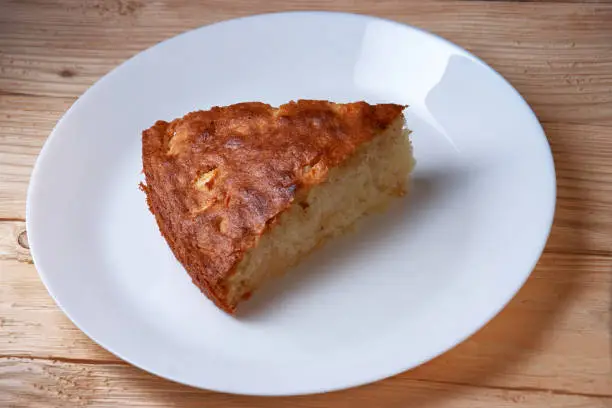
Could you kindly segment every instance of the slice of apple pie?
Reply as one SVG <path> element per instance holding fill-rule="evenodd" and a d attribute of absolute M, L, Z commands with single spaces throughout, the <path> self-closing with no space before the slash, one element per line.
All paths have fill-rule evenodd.
<path fill-rule="evenodd" d="M 194 112 L 171 122 L 159 121 L 142 135 L 143 166 L 146 182 L 142 187 L 160 230 L 176 257 L 185 268 L 196 285 L 219 307 L 229 313 L 234 313 L 238 304 L 270 278 L 285 271 L 330 237 L 340 234 L 366 213 L 383 206 L 393 197 L 405 194 L 407 178 L 414 165 L 408 131 L 404 127 L 403 106 L 394 104 L 371 105 L 364 102 L 340 104 L 325 101 L 299 100 L 276 108 L 263 103 L 243 103 Z"/>

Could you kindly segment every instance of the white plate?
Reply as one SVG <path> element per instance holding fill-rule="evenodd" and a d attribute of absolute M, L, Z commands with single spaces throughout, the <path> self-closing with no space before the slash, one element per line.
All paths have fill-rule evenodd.
<path fill-rule="evenodd" d="M 32 176 L 27 205 L 27 227 L 34 260 L 44 283 L 56 301 L 77 326 L 105 348 L 133 364 L 158 375 L 193 386 L 235 393 L 271 395 L 313 393 L 350 387 L 387 377 L 421 364 L 456 345 L 491 319 L 512 297 L 527 278 L 543 249 L 552 221 L 555 201 L 555 174 L 550 150 L 540 125 L 527 104 L 505 80 L 477 58 L 447 41 L 409 26 L 370 17 L 332 13 L 284 13 L 238 19 L 197 29 L 162 43 L 134 57 L 100 80 L 73 105 L 56 127 L 41 152 Z M 193 110 L 242 101 L 264 101 L 275 105 L 297 98 L 407 103 L 417 162 L 411 198 L 396 203 L 387 214 L 368 220 L 359 233 L 339 239 L 245 304 L 240 319 L 233 318 L 221 312 L 196 289 L 163 240 L 138 188 L 141 177 L 141 131 L 160 119 L 170 120 Z"/>

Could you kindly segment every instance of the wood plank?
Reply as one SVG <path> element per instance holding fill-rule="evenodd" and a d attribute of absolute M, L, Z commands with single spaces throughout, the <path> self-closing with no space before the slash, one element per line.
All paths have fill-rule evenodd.
<path fill-rule="evenodd" d="M 568 123 L 545 123 L 544 126 L 555 157 L 558 187 L 558 204 L 555 222 L 547 248 L 555 251 L 586 252 L 612 252 L 612 187 L 612 126 L 585 125 Z M 55 123 L 72 102 L 73 98 L 6 96 L 0 99 L 0 218 L 24 219 L 26 192 L 32 167 L 43 144 Z"/>
<path fill-rule="evenodd" d="M 612 252 L 612 170 L 612 127 L 581 125 L 572 125 L 551 123 L 544 126 L 555 160 L 557 183 L 557 205 L 554 225 L 547 246 L 547 250 L 569 252 Z"/>
<path fill-rule="evenodd" d="M 6 5 L 0 18 L 0 89 L 6 93 L 20 93 L 69 97 L 78 96 L 100 77 L 122 61 L 164 39 L 190 29 L 217 21 L 256 13 L 305 9 L 324 9 L 372 14 L 416 25 L 441 35 L 476 53 L 510 80 L 532 105 L 540 118 L 545 121 L 559 120 L 588 123 L 612 123 L 612 23 L 612 5 L 559 3 L 552 7 L 547 4 L 507 2 L 470 2 L 440 1 L 432 2 L 381 0 L 374 7 L 370 0 L 339 1 L 331 0 L 308 1 L 252 0 L 192 2 L 137 2 L 101 1 L 84 3 L 76 0 L 47 2 L 11 2 Z"/>
<path fill-rule="evenodd" d="M 32 263 L 32 258 L 29 249 L 25 224 L 25 222 L 19 221 L 0 221 L 0 260 L 14 260 L 27 263 Z"/>
<path fill-rule="evenodd" d="M 400 376 L 381 382 L 345 391 L 309 396 L 272 398 L 234 396 L 195 389 L 165 381 L 128 366 L 100 365 L 96 366 L 44 361 L 30 361 L 22 359 L 6 359 L 0 361 L 0 404 L 9 408 L 62 407 L 197 407 L 330 407 L 369 407 L 374 406 L 397 407 L 417 407 L 434 406 L 442 408 L 482 408 L 520 406 L 525 408 L 548 407 L 553 408 L 570 407 L 609 408 L 612 400 L 608 398 L 543 392 L 521 389 L 480 389 L 468 386 L 438 382 L 424 382 Z"/>
<path fill-rule="evenodd" d="M 25 198 L 30 175 L 33 165 L 44 142 L 56 123 L 73 102 L 74 98 L 45 98 L 21 96 L 0 95 L 0 218 L 25 218 Z"/>
<path fill-rule="evenodd" d="M 528 282 L 506 309 L 487 326 L 464 343 L 442 356 L 412 371 L 401 375 L 405 379 L 449 382 L 491 387 L 524 387 L 552 390 L 559 392 L 612 396 L 612 356 L 609 351 L 612 283 L 612 257 L 575 254 L 560 254 L 550 253 L 544 255 Z M 37 358 L 86 360 L 119 363 L 116 358 L 91 342 L 56 307 L 37 276 L 34 266 L 11 261 L 0 261 L 0 314 L 3 326 L 0 332 L 0 353 L 4 356 L 28 356 Z"/>

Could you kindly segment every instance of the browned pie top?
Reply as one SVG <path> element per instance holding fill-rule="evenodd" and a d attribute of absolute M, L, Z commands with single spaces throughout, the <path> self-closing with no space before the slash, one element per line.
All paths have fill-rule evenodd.
<path fill-rule="evenodd" d="M 284 210 L 289 207 L 297 191 L 325 180 L 328 169 L 339 164 L 353 153 L 356 148 L 392 123 L 403 110 L 404 106 L 392 104 L 370 105 L 364 102 L 336 104 L 325 101 L 300 100 L 283 105 L 277 109 L 263 103 L 242 103 L 225 107 L 215 107 L 208 111 L 193 112 L 171 122 L 158 121 L 154 126 L 143 132 L 143 161 L 148 201 L 162 231 L 176 255 L 193 277 L 195 272 L 204 281 L 198 283 L 210 288 L 231 272 L 246 250 L 252 247 L 269 224 Z"/>

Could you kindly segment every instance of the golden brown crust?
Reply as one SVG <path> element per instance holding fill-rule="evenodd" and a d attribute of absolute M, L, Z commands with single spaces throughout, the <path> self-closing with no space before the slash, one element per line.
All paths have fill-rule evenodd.
<path fill-rule="evenodd" d="M 254 102 L 214 108 L 208 111 L 193 112 L 171 122 L 160 121 L 142 134 L 143 164 L 146 182 L 142 187 L 146 194 L 150 210 L 155 216 L 162 234 L 197 286 L 223 310 L 232 313 L 234 306 L 227 303 L 224 281 L 233 271 L 246 252 L 256 244 L 258 239 L 283 211 L 289 207 L 297 194 L 325 180 L 328 169 L 339 165 L 361 145 L 390 124 L 401 114 L 404 106 L 392 104 L 370 105 L 364 102 L 336 104 L 325 101 L 300 100 L 274 108 L 266 104 Z"/>

